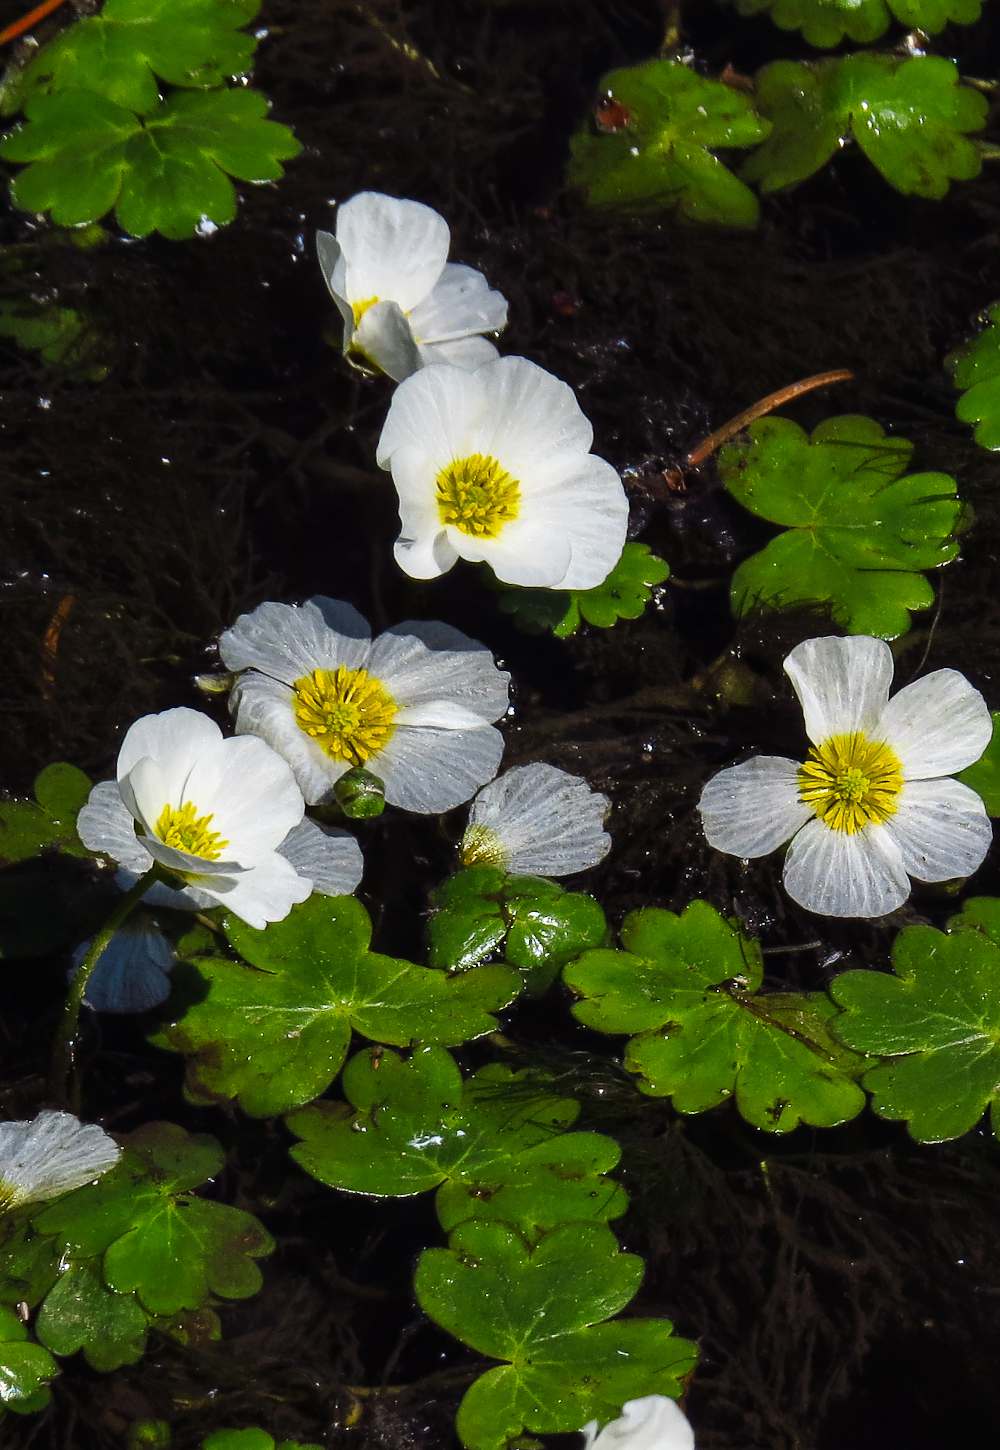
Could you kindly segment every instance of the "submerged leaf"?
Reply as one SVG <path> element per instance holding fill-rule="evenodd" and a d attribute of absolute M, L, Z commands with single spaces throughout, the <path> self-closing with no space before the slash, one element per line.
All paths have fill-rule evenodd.
<path fill-rule="evenodd" d="M 810 45 L 826 48 L 837 45 L 845 38 L 864 43 L 877 39 L 886 32 L 894 19 L 911 29 L 917 29 L 930 34 L 937 33 L 950 23 L 972 24 L 980 18 L 983 0 L 735 0 L 735 7 L 742 16 L 768 13 L 776 26 L 784 30 L 799 30 Z"/>
<path fill-rule="evenodd" d="M 675 209 L 685 220 L 741 227 L 754 226 L 758 217 L 758 203 L 752 192 L 713 153 L 723 148 L 746 148 L 764 139 L 770 124 L 755 112 L 751 100 L 739 90 L 702 76 L 679 61 L 654 59 L 629 68 L 612 71 L 601 80 L 596 134 L 588 121 L 572 138 L 569 183 L 585 191 L 589 204 Z"/>
<path fill-rule="evenodd" d="M 848 414 L 826 420 L 809 435 L 789 419 L 769 416 L 754 424 L 745 438 L 722 449 L 718 465 L 727 490 L 752 513 L 787 529 L 737 568 L 731 584 L 732 607 L 739 616 L 761 605 L 776 608 L 815 603 L 827 605 L 834 619 L 848 631 L 892 639 L 910 628 L 910 611 L 930 607 L 935 595 L 922 571 L 950 562 L 959 550 L 953 535 L 963 514 L 953 477 L 942 473 L 905 474 L 913 448 L 906 440 L 888 437 L 877 421 Z"/>
<path fill-rule="evenodd" d="M 984 448 L 994 451 L 1000 450 L 1000 303 L 996 303 L 986 312 L 986 324 L 979 334 L 945 359 L 945 366 L 951 371 L 954 385 L 963 392 L 954 410 L 960 421 L 976 425 L 974 431 L 975 440 Z"/>
<path fill-rule="evenodd" d="M 566 1224 L 546 1234 L 533 1249 L 507 1224 L 470 1221 L 455 1229 L 448 1249 L 429 1249 L 420 1256 L 415 1278 L 416 1295 L 424 1312 L 464 1344 L 503 1363 L 482 1376 L 466 1391 L 455 1425 L 467 1450 L 501 1450 L 517 1434 L 573 1432 L 593 1417 L 606 1422 L 618 1415 L 624 1401 L 651 1394 L 680 1395 L 683 1379 L 694 1366 L 697 1350 L 689 1341 L 673 1338 L 668 1320 L 631 1319 L 602 1323 L 630 1302 L 642 1277 L 642 1260 L 621 1251 L 611 1231 L 597 1224 Z"/>
<path fill-rule="evenodd" d="M 27 860 L 47 848 L 54 848 L 69 854 L 84 857 L 88 854 L 76 834 L 76 817 L 89 795 L 92 783 L 85 773 L 72 765 L 63 762 L 46 766 L 34 781 L 35 801 L 19 800 L 0 801 L 0 866 Z"/>
<path fill-rule="evenodd" d="M 599 628 L 612 628 L 619 619 L 635 619 L 641 616 L 648 604 L 654 587 L 666 581 L 670 573 L 669 564 L 651 552 L 649 546 L 641 543 L 627 543 L 618 563 L 602 584 L 588 590 L 563 591 L 502 586 L 499 601 L 501 612 L 512 616 L 519 627 L 529 633 L 539 633 L 549 629 L 557 638 L 566 638 L 574 634 L 584 621 Z"/>
<path fill-rule="evenodd" d="M 828 1028 L 835 1009 L 824 993 L 759 993 L 763 967 L 759 947 L 704 901 L 695 901 L 680 915 L 652 907 L 626 916 L 621 934 L 624 950 L 589 950 L 564 970 L 565 983 L 582 999 L 572 1010 L 583 1024 L 607 1033 L 635 1034 L 626 1046 L 625 1067 L 640 1076 L 640 1089 L 653 1096 L 670 1096 L 679 1113 L 700 1113 L 734 1096 L 741 1115 L 756 1127 L 774 1132 L 792 1131 L 801 1121 L 815 1126 L 834 1126 L 854 1118 L 864 1106 L 864 1096 L 852 1077 L 863 1065 L 833 1039 Z"/>

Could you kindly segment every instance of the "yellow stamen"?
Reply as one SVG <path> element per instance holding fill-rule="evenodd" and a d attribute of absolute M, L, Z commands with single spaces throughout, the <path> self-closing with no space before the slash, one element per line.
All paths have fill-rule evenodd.
<path fill-rule="evenodd" d="M 459 848 L 459 855 L 462 866 L 483 865 L 506 866 L 506 854 L 499 835 L 484 825 L 473 824 L 466 829 Z"/>
<path fill-rule="evenodd" d="M 196 806 L 189 801 L 177 807 L 166 804 L 154 826 L 154 833 L 165 845 L 205 860 L 214 861 L 220 859 L 223 851 L 230 843 L 222 838 L 221 833 L 210 829 L 214 817 L 211 813 L 198 817 Z"/>
<path fill-rule="evenodd" d="M 340 666 L 333 670 L 318 669 L 294 681 L 293 707 L 296 723 L 331 759 L 347 762 L 351 767 L 360 766 L 383 749 L 392 735 L 399 706 L 380 681 L 361 668 L 355 670 Z"/>
<path fill-rule="evenodd" d="M 436 492 L 439 515 L 442 522 L 476 538 L 496 538 L 507 524 L 517 518 L 520 508 L 520 490 L 518 482 L 502 466 L 495 457 L 476 453 L 453 461 L 437 474 Z"/>
<path fill-rule="evenodd" d="M 380 300 L 378 296 L 373 296 L 367 299 L 353 303 L 352 308 L 354 324 L 355 329 L 359 326 L 364 316 L 370 308 L 377 304 Z"/>
<path fill-rule="evenodd" d="M 901 761 L 885 742 L 870 740 L 862 731 L 835 735 L 813 748 L 798 773 L 799 796 L 830 829 L 854 835 L 871 824 L 881 824 L 896 812 L 904 781 Z"/>

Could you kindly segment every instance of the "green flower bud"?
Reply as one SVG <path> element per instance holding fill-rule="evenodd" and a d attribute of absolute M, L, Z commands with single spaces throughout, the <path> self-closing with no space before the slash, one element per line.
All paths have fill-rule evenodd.
<path fill-rule="evenodd" d="M 369 819 L 380 815 L 384 809 L 384 782 L 373 773 L 358 766 L 340 777 L 334 788 L 335 798 L 344 815 L 350 819 Z"/>

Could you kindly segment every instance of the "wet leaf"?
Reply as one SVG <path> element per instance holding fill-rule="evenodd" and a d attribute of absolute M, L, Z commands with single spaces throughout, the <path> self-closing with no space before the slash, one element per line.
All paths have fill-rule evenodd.
<path fill-rule="evenodd" d="M 835 1024 L 836 1033 L 851 1049 L 887 1060 L 870 1067 L 862 1079 L 878 1115 L 906 1122 L 910 1134 L 919 1142 L 941 1142 L 956 1138 L 972 1129 L 989 1107 L 994 1135 L 1000 1136 L 1000 902 L 987 898 L 970 901 L 961 915 L 952 920 L 946 933 L 924 925 L 904 928 L 894 940 L 892 974 L 863 970 L 844 972 L 829 986 L 832 998 L 844 1011 Z"/>
<path fill-rule="evenodd" d="M 157 78 L 175 86 L 200 88 L 222 85 L 228 79 L 247 70 L 258 40 L 242 30 L 260 10 L 259 0 L 106 0 L 99 14 L 78 20 L 43 48 L 3 92 L 3 114 L 19 111 L 34 94 L 71 90 L 89 91 L 139 113 L 156 109 L 160 99 Z"/>
<path fill-rule="evenodd" d="M 58 1368 L 48 1350 L 30 1340 L 27 1328 L 10 1308 L 0 1307 L 0 1411 L 11 1410 L 20 1413 L 31 1413 L 43 1407 L 48 1401 L 47 1384 L 58 1372 Z"/>
<path fill-rule="evenodd" d="M 534 994 L 546 991 L 564 963 L 581 952 L 606 940 L 607 926 L 603 911 L 595 899 L 584 893 L 570 892 L 546 878 L 508 875 L 501 868 L 474 865 L 457 872 L 432 894 L 428 932 L 430 965 L 451 971 L 463 971 L 498 958 L 521 970 L 527 990 Z"/>
<path fill-rule="evenodd" d="M 27 122 L 0 141 L 0 157 L 28 164 L 13 180 L 12 195 L 16 205 L 32 212 L 50 212 L 54 221 L 67 227 L 97 220 L 113 208 L 121 228 L 139 237 L 155 230 L 174 240 L 194 235 L 205 218 L 220 226 L 234 219 L 237 198 L 230 177 L 257 183 L 282 176 L 281 161 L 296 155 L 300 148 L 288 128 L 266 119 L 266 98 L 250 89 L 176 93 L 143 118 L 101 96 L 80 90 L 37 95 L 26 105 Z"/>
<path fill-rule="evenodd" d="M 989 816 L 1000 817 L 1000 712 L 992 712 L 993 732 L 990 743 L 980 760 L 960 773 L 957 778 L 979 794 L 983 801 Z"/>
<path fill-rule="evenodd" d="M 628 1202 L 621 1187 L 603 1176 L 617 1165 L 621 1153 L 615 1141 L 601 1134 L 569 1131 L 580 1110 L 575 1100 L 557 1096 L 539 1074 L 489 1064 L 464 1081 L 453 1059 L 441 1048 L 424 1048 L 407 1060 L 382 1049 L 357 1054 L 344 1069 L 343 1088 L 347 1103 L 320 1102 L 291 1115 L 285 1121 L 300 1141 L 290 1155 L 318 1181 L 343 1190 L 380 1196 L 406 1196 L 437 1188 L 436 1207 L 446 1231 L 469 1218 L 506 1220 L 529 1237 L 566 1221 L 607 1220 L 623 1214 Z"/>
<path fill-rule="evenodd" d="M 255 1427 L 239 1429 L 221 1429 L 207 1436 L 202 1442 L 202 1450 L 322 1450 L 321 1446 L 313 1442 L 303 1442 L 284 1440 L 276 1444 L 274 1438 L 263 1430 Z"/>
<path fill-rule="evenodd" d="M 187 1057 L 186 1091 L 197 1102 L 236 1100 L 253 1116 L 271 1116 L 310 1101 L 326 1089 L 344 1063 L 353 1030 L 377 1042 L 406 1047 L 417 1042 L 456 1045 L 496 1029 L 495 1013 L 512 1001 L 522 985 L 516 971 L 493 964 L 455 977 L 369 950 L 371 922 L 363 906 L 352 897 L 331 898 L 315 895 L 280 922 L 258 932 L 232 917 L 225 922 L 230 942 L 252 966 L 218 956 L 197 958 L 189 970 L 194 979 L 185 982 L 183 968 L 175 969 L 176 998 L 197 997 L 152 1040 Z"/>
<path fill-rule="evenodd" d="M 584 621 L 600 628 L 612 628 L 619 619 L 635 619 L 640 617 L 648 605 L 654 587 L 665 582 L 670 573 L 669 565 L 642 543 L 626 543 L 620 561 L 602 584 L 588 590 L 563 591 L 500 586 L 499 606 L 502 612 L 512 616 L 519 627 L 529 633 L 541 633 L 549 629 L 558 639 L 574 635 Z"/>
<path fill-rule="evenodd" d="M 974 438 L 981 446 L 992 451 L 1000 450 L 1000 303 L 996 303 L 986 313 L 986 324 L 979 334 L 945 359 L 945 366 L 950 370 L 955 387 L 963 391 L 956 407 L 956 415 L 962 422 L 975 424 Z"/>
<path fill-rule="evenodd" d="M 910 628 L 910 611 L 929 607 L 934 601 L 933 587 L 921 572 L 950 562 L 959 550 L 953 535 L 963 514 L 953 477 L 942 473 L 905 474 L 913 448 L 906 440 L 889 436 L 870 418 L 848 415 L 825 420 L 809 435 L 788 419 L 772 417 L 757 421 L 744 439 L 723 448 L 718 465 L 727 490 L 752 513 L 787 529 L 736 569 L 731 586 L 732 609 L 739 616 L 759 606 L 778 608 L 814 603 L 826 605 L 835 621 L 849 631 L 892 639 Z"/>
<path fill-rule="evenodd" d="M 86 774 L 68 763 L 57 763 L 46 767 L 36 778 L 34 784 L 35 800 L 0 800 L 0 864 L 6 865 L 29 859 L 47 848 L 54 848 L 71 855 L 86 857 L 87 853 L 76 834 L 76 817 L 88 797 L 92 783 Z"/>
<path fill-rule="evenodd" d="M 864 1106 L 864 1096 L 852 1077 L 863 1065 L 831 1037 L 829 1027 L 836 1010 L 824 993 L 759 993 L 763 968 L 759 947 L 704 901 L 695 901 L 680 915 L 654 907 L 634 912 L 625 919 L 621 935 L 624 950 L 591 950 L 564 969 L 564 981 L 581 999 L 572 1010 L 583 1024 L 609 1034 L 633 1034 L 625 1051 L 625 1068 L 639 1075 L 641 1090 L 652 1096 L 670 1096 L 677 1112 L 703 1112 L 732 1097 L 745 1120 L 770 1132 L 789 1132 L 801 1123 L 831 1127 L 854 1118 Z"/>
<path fill-rule="evenodd" d="M 982 0 L 735 0 L 735 7 L 741 15 L 768 14 L 776 26 L 784 30 L 799 30 L 810 45 L 826 48 L 837 45 L 846 37 L 854 41 L 866 43 L 881 37 L 895 20 L 909 28 L 935 35 L 949 23 L 971 24 L 978 20 L 982 11 Z"/>
<path fill-rule="evenodd" d="M 611 1231 L 596 1224 L 567 1224 L 550 1232 L 533 1249 L 507 1224 L 470 1221 L 454 1230 L 449 1249 L 429 1249 L 420 1256 L 415 1278 L 417 1298 L 424 1312 L 461 1342 L 502 1363 L 481 1376 L 464 1395 L 455 1426 L 467 1450 L 501 1450 L 520 1432 L 553 1433 L 576 1431 L 592 1417 L 606 1422 L 618 1415 L 625 1400 L 655 1393 L 678 1396 L 683 1378 L 693 1367 L 697 1349 L 689 1341 L 673 1338 L 668 1320 L 633 1319 L 604 1323 L 632 1300 L 642 1276 L 642 1260 L 621 1251 Z"/>
<path fill-rule="evenodd" d="M 597 132 L 588 120 L 572 139 L 568 181 L 583 190 L 590 205 L 675 209 L 685 220 L 739 227 L 755 226 L 759 206 L 752 192 L 718 159 L 717 150 L 752 146 L 767 136 L 771 124 L 756 113 L 750 99 L 740 91 L 700 75 L 679 61 L 654 59 L 633 67 L 612 71 L 600 83 Z"/>
<path fill-rule="evenodd" d="M 40 1340 L 54 1353 L 64 1357 L 82 1350 L 88 1363 L 97 1371 L 108 1372 L 139 1360 L 144 1352 L 149 1324 L 149 1317 L 133 1293 L 118 1293 L 106 1286 L 98 1258 L 89 1258 L 69 1263 L 46 1298 L 38 1316 L 37 1329 Z"/>
<path fill-rule="evenodd" d="M 989 112 L 986 97 L 962 83 L 953 62 L 930 56 L 902 59 L 888 55 L 859 54 L 815 63 L 780 61 L 764 68 L 756 77 L 757 107 L 774 123 L 770 136 L 741 167 L 741 175 L 767 193 L 795 185 L 818 171 L 840 148 L 844 140 L 851 137 L 890 184 L 903 193 L 938 199 L 945 195 L 952 180 L 972 180 L 981 170 L 981 152 L 967 134 L 983 129 Z"/>

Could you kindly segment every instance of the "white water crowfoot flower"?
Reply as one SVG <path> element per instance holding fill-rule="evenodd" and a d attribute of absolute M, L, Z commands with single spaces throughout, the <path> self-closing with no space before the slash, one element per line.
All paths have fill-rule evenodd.
<path fill-rule="evenodd" d="M 629 506 L 618 474 L 608 462 L 590 453 L 594 433 L 569 386 L 527 359 L 509 356 L 469 372 L 453 367 L 429 367 L 401 384 L 393 396 L 377 449 L 378 466 L 391 471 L 399 497 L 401 532 L 394 549 L 399 566 L 415 578 L 436 578 L 460 559 L 488 564 L 500 580 L 516 585 L 585 590 L 601 584 L 622 556 Z"/>
<path fill-rule="evenodd" d="M 447 262 L 451 234 L 444 218 L 424 204 L 364 191 L 338 207 L 335 233 L 317 232 L 317 250 L 323 275 L 344 322 L 343 353 L 400 381 L 427 364 L 441 362 L 472 369 L 497 357 L 496 348 L 481 334 L 502 329 L 507 321 L 507 299 L 489 287 L 483 275 L 471 267 Z"/>
<path fill-rule="evenodd" d="M 982 863 L 992 841 L 992 828 L 980 796 L 950 775 L 976 762 L 989 743 L 992 731 L 990 712 L 981 694 L 961 675 L 949 668 L 936 671 L 903 688 L 889 700 L 894 660 L 886 642 L 865 636 L 806 640 L 792 651 L 783 664 L 801 703 L 811 747 L 804 763 L 764 755 L 718 773 L 704 788 L 699 805 L 706 837 L 715 848 L 743 858 L 762 857 L 790 839 L 784 867 L 784 887 L 796 902 L 819 915 L 875 918 L 897 909 L 910 894 L 910 877 L 929 882 L 968 876 Z"/>
<path fill-rule="evenodd" d="M 582 871 L 604 859 L 612 845 L 603 825 L 611 804 L 606 796 L 591 789 L 585 780 L 542 762 L 511 769 L 479 791 L 471 806 L 468 824 L 459 846 L 461 865 L 494 864 L 511 873 L 560 876 Z"/>
<path fill-rule="evenodd" d="M 67 1112 L 45 1110 L 29 1121 L 0 1122 L 0 1211 L 6 1211 L 25 1203 L 44 1201 L 60 1196 L 98 1178 L 114 1166 L 122 1151 L 116 1142 L 97 1125 L 83 1123 Z"/>
<path fill-rule="evenodd" d="M 269 601 L 243 617 L 219 639 L 220 654 L 228 669 L 241 672 L 231 698 L 239 733 L 258 735 L 287 760 L 308 804 L 332 801 L 336 782 L 350 769 L 363 765 L 384 781 L 386 802 L 414 812 L 443 812 L 468 800 L 477 788 L 496 774 L 503 748 L 502 735 L 491 725 L 507 711 L 509 675 L 496 667 L 489 649 L 444 623 L 407 621 L 372 639 L 367 621 L 348 603 L 317 597 L 298 607 Z"/>
<path fill-rule="evenodd" d="M 101 953 L 86 985 L 83 1001 L 95 1011 L 119 1014 L 141 1013 L 161 1004 L 170 994 L 170 976 L 175 960 L 174 948 L 151 916 L 143 915 L 130 918 L 116 931 Z M 93 942 L 89 940 L 76 947 L 72 957 L 71 977 L 82 967 Z"/>
<path fill-rule="evenodd" d="M 655 1394 L 625 1403 L 620 1417 L 599 1430 L 597 1421 L 590 1422 L 581 1429 L 585 1439 L 584 1450 L 694 1450 L 695 1440 L 690 1424 L 680 1407 L 673 1399 Z"/>

